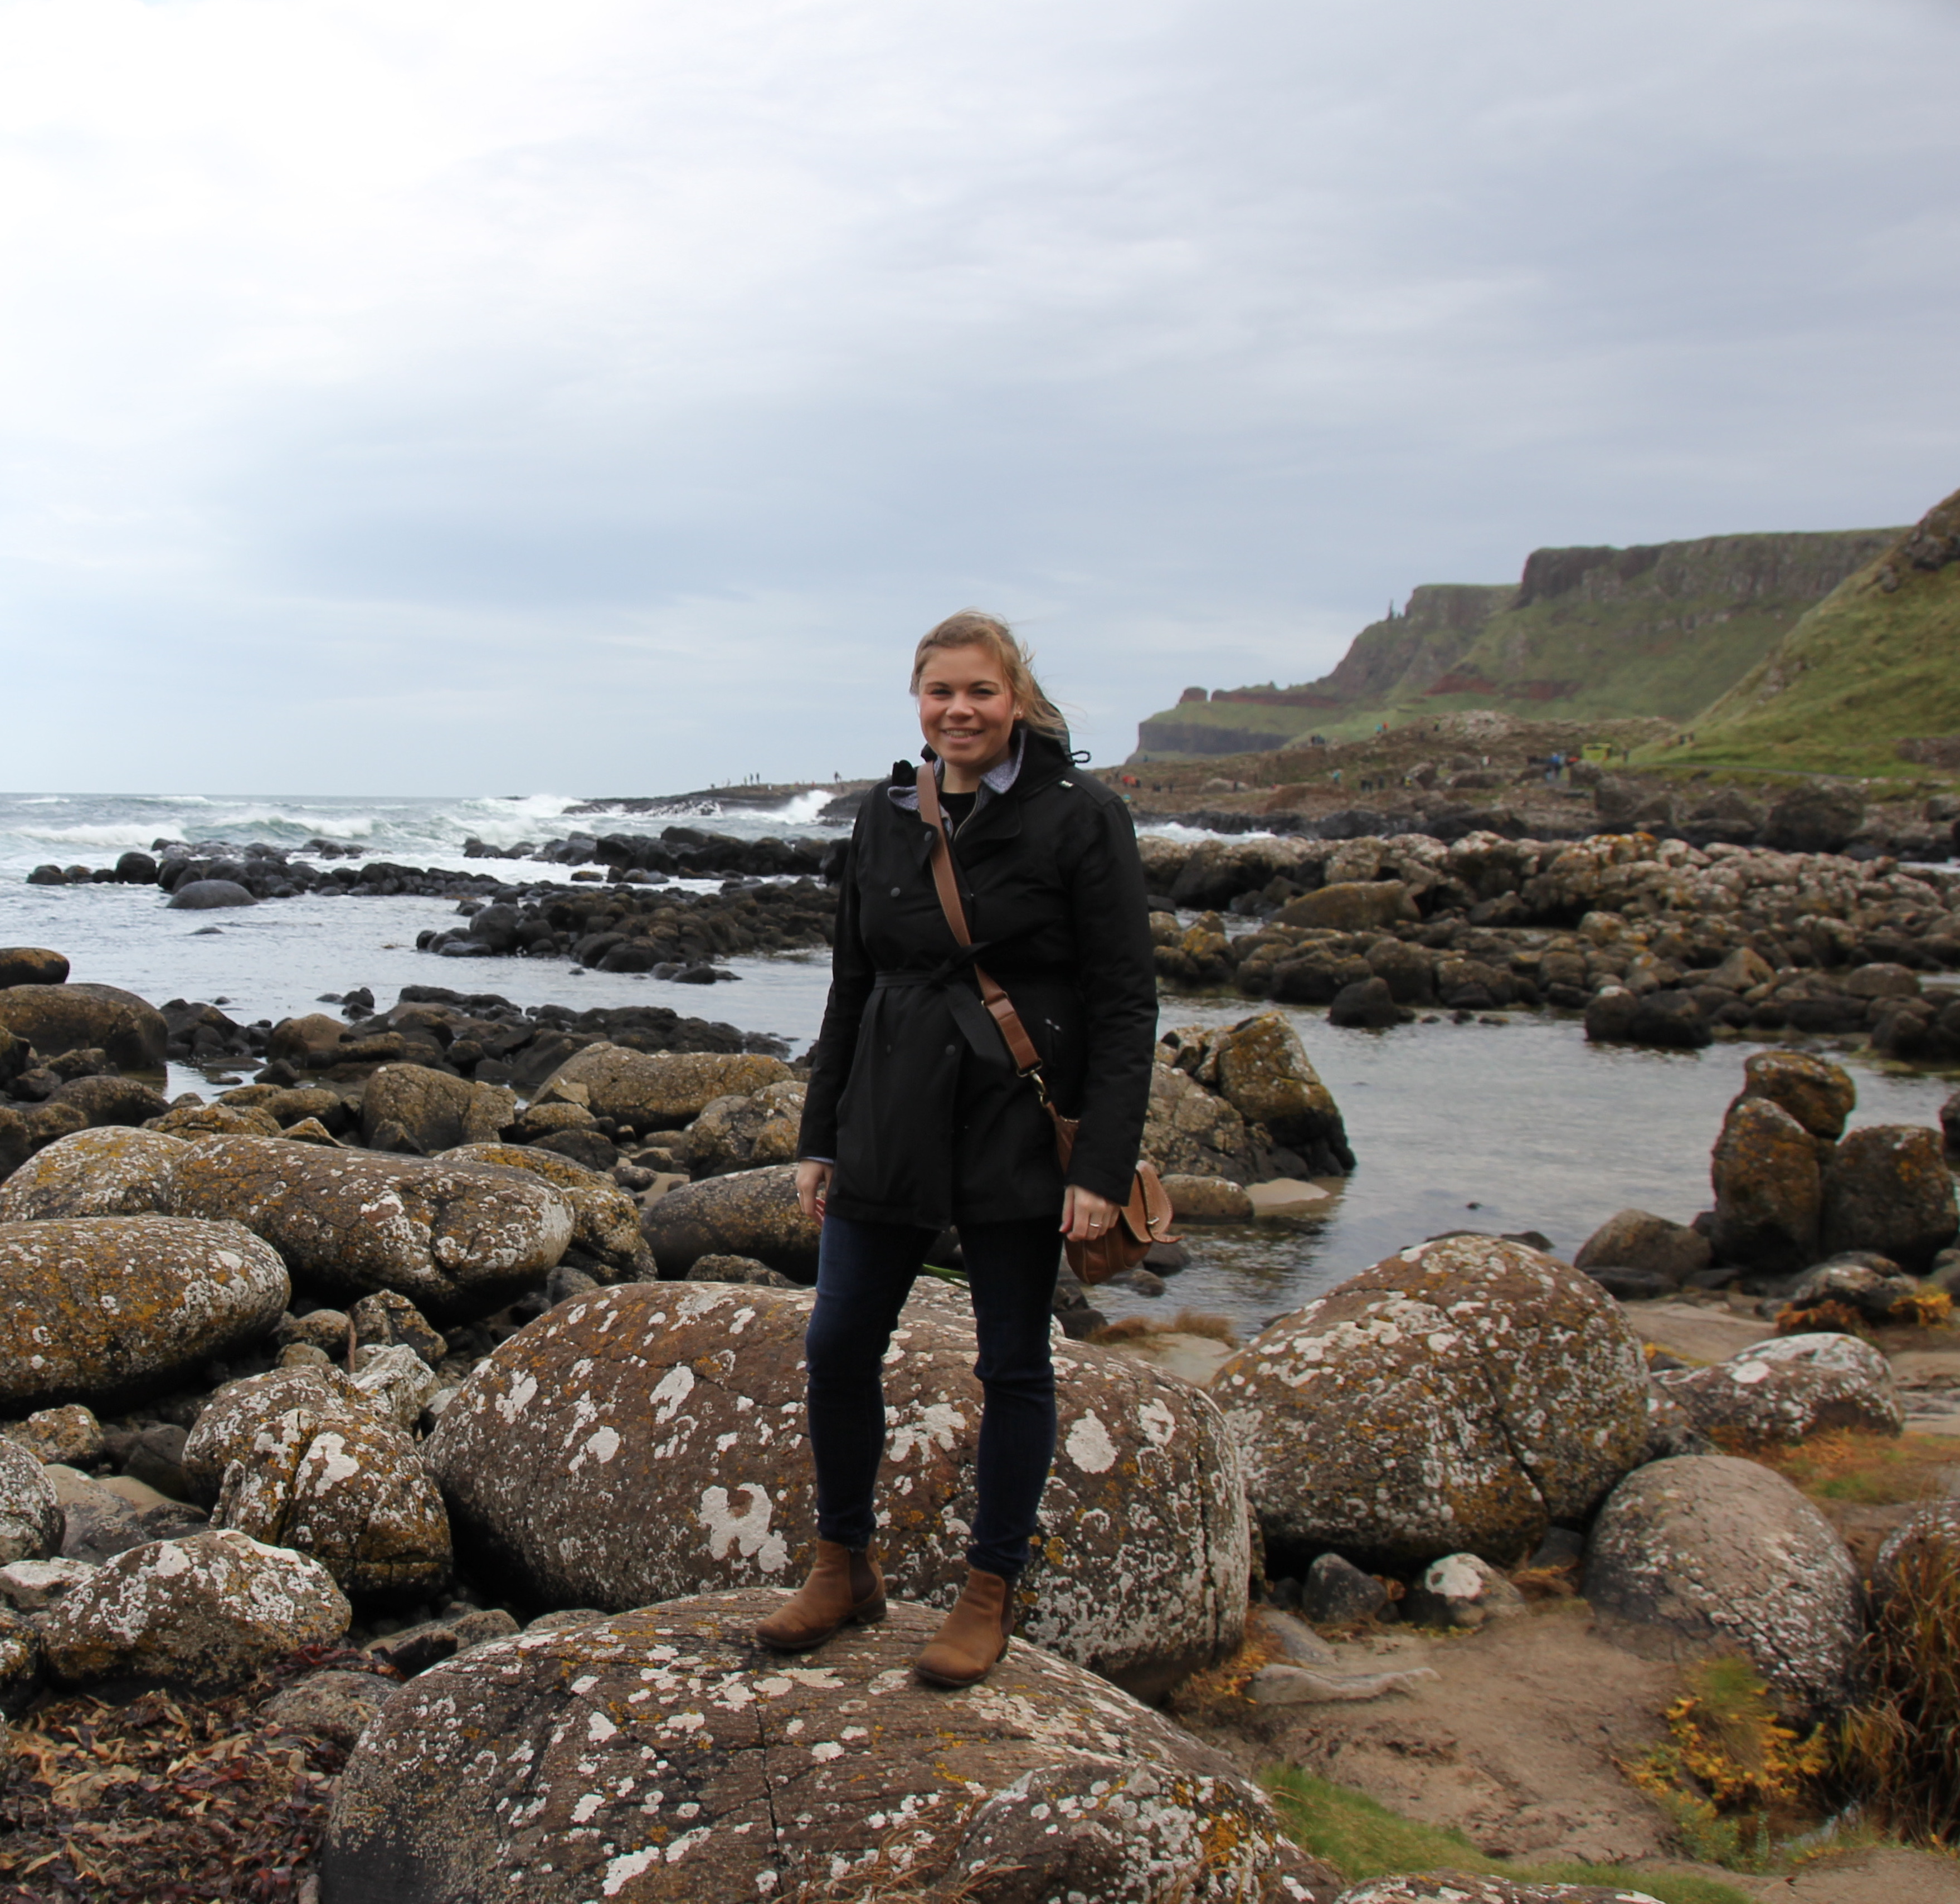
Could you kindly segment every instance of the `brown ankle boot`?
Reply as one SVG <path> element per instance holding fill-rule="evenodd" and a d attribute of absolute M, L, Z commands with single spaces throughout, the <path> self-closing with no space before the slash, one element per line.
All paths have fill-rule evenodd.
<path fill-rule="evenodd" d="M 1013 1618 L 1011 1582 L 998 1575 L 969 1567 L 967 1584 L 934 1637 L 914 1662 L 918 1677 L 931 1685 L 958 1689 L 982 1681 L 1008 1649 Z"/>
<path fill-rule="evenodd" d="M 777 1613 L 759 1623 L 755 1633 L 759 1643 L 780 1651 L 803 1651 L 820 1645 L 846 1623 L 873 1624 L 886 1616 L 886 1595 L 881 1573 L 867 1550 L 854 1551 L 838 1543 L 819 1539 L 813 1564 L 803 1585 Z"/>

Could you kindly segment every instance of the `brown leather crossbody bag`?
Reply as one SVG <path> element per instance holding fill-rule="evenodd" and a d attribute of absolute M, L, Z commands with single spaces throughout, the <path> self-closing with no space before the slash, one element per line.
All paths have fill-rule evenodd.
<path fill-rule="evenodd" d="M 1101 1237 L 1087 1241 L 1066 1241 L 1064 1248 L 1071 1269 L 1085 1285 L 1099 1284 L 1139 1264 L 1154 1242 L 1170 1241 L 1171 1203 L 1153 1165 L 1141 1160 L 1134 1171 L 1128 1200 Z M 1054 1125 L 1057 1155 L 1065 1174 L 1071 1160 L 1079 1121 L 1062 1117 L 1048 1092 L 1039 1055 L 1007 993 L 976 962 L 972 967 L 984 1006 L 1001 1032 L 1018 1075 L 1029 1080 Z M 957 943 L 965 948 L 972 942 L 953 866 L 935 771 L 928 761 L 921 766 L 916 779 L 921 815 L 932 835 L 932 874 L 944 914 Z"/>

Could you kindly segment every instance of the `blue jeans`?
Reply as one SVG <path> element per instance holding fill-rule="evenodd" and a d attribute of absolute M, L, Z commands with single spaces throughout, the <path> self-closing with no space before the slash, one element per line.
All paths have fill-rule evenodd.
<path fill-rule="evenodd" d="M 960 1235 L 977 1325 L 980 1353 L 974 1368 L 985 1393 L 976 1461 L 977 1508 L 966 1559 L 971 1565 L 1013 1580 L 1025 1569 L 1056 1441 L 1056 1411 L 1048 1329 L 1061 1245 L 1057 1217 L 961 1225 Z M 832 1215 L 822 1224 L 816 1299 L 806 1335 L 809 1431 L 816 1473 L 819 1536 L 855 1550 L 868 1546 L 874 1534 L 874 1491 L 886 1438 L 881 1364 L 899 1315 L 936 1232 L 905 1225 L 855 1221 Z"/>

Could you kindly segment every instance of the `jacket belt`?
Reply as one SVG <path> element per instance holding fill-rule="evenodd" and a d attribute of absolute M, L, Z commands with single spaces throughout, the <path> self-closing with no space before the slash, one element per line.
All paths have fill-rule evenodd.
<path fill-rule="evenodd" d="M 878 971 L 874 977 L 874 990 L 923 987 L 940 992 L 969 1048 L 985 1062 L 1009 1067 L 1011 1061 L 1001 1031 L 985 1009 L 975 986 L 965 977 L 973 961 L 985 948 L 978 945 L 963 947 L 937 968 L 928 971 L 907 970 Z"/>

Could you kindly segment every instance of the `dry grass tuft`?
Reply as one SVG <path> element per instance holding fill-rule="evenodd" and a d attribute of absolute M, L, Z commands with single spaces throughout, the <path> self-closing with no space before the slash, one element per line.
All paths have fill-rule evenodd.
<path fill-rule="evenodd" d="M 1713 1438 L 1725 1452 L 1742 1454 L 1774 1470 L 1807 1495 L 1819 1500 L 1868 1505 L 1910 1504 L 1946 1490 L 1942 1483 L 1960 1461 L 1960 1449 L 1951 1438 L 1910 1432 L 1894 1438 L 1872 1431 L 1847 1428 L 1825 1431 L 1790 1445 L 1730 1445 L 1730 1438 L 1718 1432 Z"/>
<path fill-rule="evenodd" d="M 1239 1339 L 1229 1318 L 1185 1308 L 1167 1320 L 1135 1316 L 1122 1318 L 1093 1330 L 1086 1339 L 1092 1343 L 1106 1345 L 1138 1340 L 1157 1334 L 1179 1333 L 1211 1338 L 1233 1349 L 1239 1346 Z"/>

